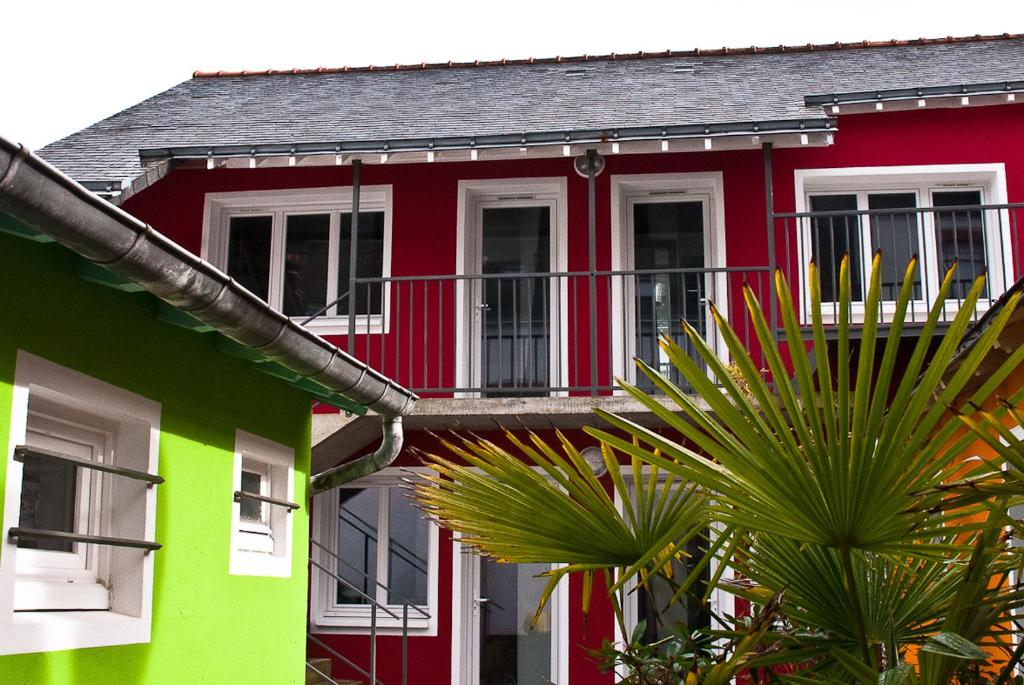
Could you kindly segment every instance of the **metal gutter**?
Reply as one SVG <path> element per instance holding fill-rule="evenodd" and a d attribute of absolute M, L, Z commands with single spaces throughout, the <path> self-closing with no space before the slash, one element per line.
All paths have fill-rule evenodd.
<path fill-rule="evenodd" d="M 151 227 L 87 190 L 22 146 L 0 137 L 0 210 L 76 252 L 84 258 L 142 286 L 147 291 L 232 340 L 277 363 L 301 377 L 375 411 L 382 417 L 384 432 L 382 444 L 373 454 L 356 461 L 379 467 L 396 457 L 402 444 L 401 416 L 409 412 L 417 398 L 413 393 L 279 313 L 213 266 L 188 252 Z"/>
<path fill-rule="evenodd" d="M 843 92 L 805 96 L 805 105 L 810 106 L 821 106 L 841 104 L 855 104 L 891 100 L 898 100 L 950 96 L 981 95 L 995 95 L 1024 92 L 1024 81 L 1006 81 L 1000 82 L 965 84 L 955 84 L 939 86 Z"/>
<path fill-rule="evenodd" d="M 471 150 L 589 144 L 726 137 L 751 135 L 790 134 L 817 132 L 837 132 L 836 119 L 829 117 L 807 117 L 802 119 L 601 129 L 576 130 L 429 138 L 246 144 L 166 147 L 140 149 L 139 154 L 143 164 L 159 160 L 172 160 L 238 158 L 269 156 L 322 154 L 376 154 L 406 152 L 439 152 L 449 150 Z"/>

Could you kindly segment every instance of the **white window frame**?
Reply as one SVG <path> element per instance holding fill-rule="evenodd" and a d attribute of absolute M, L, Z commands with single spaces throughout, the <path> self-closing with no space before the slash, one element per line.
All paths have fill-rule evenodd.
<path fill-rule="evenodd" d="M 109 574 L 109 558 L 99 546 L 79 544 L 70 552 L 20 548 L 16 565 L 15 611 L 36 610 L 110 610 L 109 592 L 98 579 Z M 115 437 L 112 430 L 96 425 L 95 417 L 86 417 L 79 423 L 74 411 L 64 405 L 54 404 L 42 412 L 30 410 L 25 444 L 74 456 L 85 457 L 70 445 L 88 448 L 89 459 L 104 462 L 113 462 Z M 102 501 L 111 495 L 104 493 L 104 477 L 100 472 L 79 468 L 76 472 L 76 528 L 79 533 L 103 535 L 106 531 Z"/>
<path fill-rule="evenodd" d="M 205 199 L 201 256 L 219 269 L 226 271 L 230 218 L 240 216 L 272 216 L 269 302 L 275 310 L 282 308 L 286 232 L 286 214 L 330 214 L 330 245 L 328 260 L 328 284 L 335 283 L 339 272 L 337 248 L 340 230 L 340 214 L 352 212 L 352 188 L 344 186 L 264 191 L 250 191 L 207 193 Z M 382 278 L 390 278 L 391 272 L 393 203 L 391 185 L 371 185 L 360 187 L 360 213 L 384 211 L 384 226 Z M 385 281 L 382 290 L 382 313 L 356 316 L 356 334 L 389 332 L 390 306 L 390 281 Z M 319 335 L 339 335 L 348 333 L 348 315 L 331 315 L 330 311 L 308 324 L 308 329 Z M 347 284 L 337 283 L 339 295 L 347 288 Z M 297 316 L 292 319 L 300 323 L 306 316 Z"/>
<path fill-rule="evenodd" d="M 724 268 L 727 264 L 726 254 L 724 181 L 722 172 L 688 172 L 678 173 L 611 175 L 611 262 L 613 271 L 626 271 L 634 269 L 634 241 L 633 206 L 639 203 L 701 201 L 704 209 L 704 248 L 706 268 Z M 635 310 L 632 284 L 616 276 L 611 282 L 612 303 L 624 302 L 624 307 L 613 306 L 612 325 L 613 376 L 636 382 L 637 369 L 634 364 L 626 362 L 634 357 L 635 335 Z M 721 312 L 729 316 L 729 278 L 724 272 L 706 276 L 706 292 L 714 292 L 718 296 L 715 304 Z M 708 341 L 726 362 L 729 355 L 723 338 L 708 316 Z"/>
<path fill-rule="evenodd" d="M 339 604 L 334 600 L 337 582 L 315 566 L 311 572 L 311 618 L 317 632 L 321 633 L 369 635 L 372 610 L 371 605 Z M 427 598 L 427 603 L 420 607 L 430 615 L 429 619 L 410 608 L 408 615 L 409 635 L 430 637 L 438 635 L 439 531 L 438 526 L 429 520 Z M 333 553 L 337 552 L 338 491 L 332 490 L 317 496 L 314 501 L 312 536 Z M 345 487 L 354 489 L 402 487 L 411 472 L 425 474 L 430 470 L 421 467 L 411 468 L 392 467 L 362 478 Z M 382 542 L 389 534 L 386 524 L 387 512 L 385 489 L 382 493 L 381 507 L 384 526 L 378 529 L 378 544 L 377 581 L 386 584 L 386 566 L 387 545 Z M 401 635 L 403 623 L 377 608 L 377 634 L 388 635 Z M 314 545 L 311 553 L 316 562 L 328 569 L 335 569 L 335 563 L 331 554 Z M 401 617 L 401 605 L 386 604 L 397 616 Z M 380 601 L 382 592 L 374 596 Z"/>
<path fill-rule="evenodd" d="M 156 552 L 119 548 L 98 548 L 98 563 L 119 591 L 111 596 L 108 611 L 15 611 L 17 604 L 19 555 L 26 557 L 10 537 L 7 530 L 19 526 L 23 465 L 14 459 L 14 448 L 27 440 L 30 399 L 36 398 L 91 417 L 97 417 L 116 426 L 113 449 L 119 463 L 151 473 L 158 473 L 161 404 L 21 350 L 17 352 L 8 442 L 0 550 L 0 655 L 143 643 L 150 642 L 153 593 L 153 571 Z M 117 519 L 110 517 L 104 533 L 111 536 L 155 540 L 157 489 L 135 480 L 127 484 L 103 478 L 104 494 L 122 502 Z"/>
<path fill-rule="evenodd" d="M 1007 204 L 1005 164 L 1001 163 L 986 164 L 966 164 L 798 169 L 794 171 L 795 205 L 797 214 L 810 212 L 810 197 L 821 195 L 857 195 L 858 210 L 867 209 L 868 195 L 895 193 L 915 193 L 918 209 L 934 207 L 933 195 L 938 192 L 955 191 L 980 191 L 982 205 Z M 1012 250 L 999 251 L 999 246 L 1012 246 L 1009 216 L 1006 210 L 987 211 L 985 221 L 988 296 L 978 300 L 976 314 L 982 314 L 1013 282 Z M 931 300 L 937 292 L 941 277 L 936 262 L 937 251 L 934 212 L 919 213 L 918 236 L 921 249 L 919 272 L 923 280 L 923 293 Z M 803 321 L 810 322 L 810 298 L 807 269 L 813 253 L 812 220 L 801 220 L 796 236 L 799 266 L 800 314 Z M 861 265 L 851 265 L 861 271 L 863 285 L 867 287 L 872 252 L 869 239 L 869 222 L 861 222 Z M 927 316 L 931 303 L 921 299 L 911 301 L 908 315 L 921 322 Z M 862 302 L 853 302 L 850 320 L 857 323 L 863 322 L 864 306 Z M 836 307 L 822 306 L 822 321 L 827 324 L 837 322 Z M 948 299 L 945 304 L 946 320 L 954 316 L 961 306 L 957 299 Z M 896 302 L 884 300 L 881 304 L 883 321 L 891 320 Z"/>
<path fill-rule="evenodd" d="M 621 646 L 627 643 L 638 622 L 639 610 L 636 578 L 632 578 L 624 584 L 623 591 L 626 599 L 622 607 L 624 621 L 627 633 L 623 634 L 616 620 L 614 639 L 616 644 Z M 717 617 L 722 616 L 735 616 L 735 596 L 723 589 L 721 584 L 712 591 L 709 601 L 711 616 L 711 628 L 717 630 L 729 630 L 733 628 L 720 622 Z M 713 557 L 708 566 L 709 575 L 714 578 L 721 563 Z M 623 514 L 623 503 L 619 492 L 616 488 L 614 496 L 614 502 L 617 512 Z M 734 576 L 733 570 L 727 566 L 722 572 L 721 579 L 730 581 Z M 628 487 L 635 481 L 632 473 L 623 472 L 622 476 Z M 630 674 L 620 665 L 615 668 L 617 677 L 624 678 Z M 641 468 L 645 478 L 649 477 L 651 470 L 648 465 Z M 662 473 L 658 480 L 666 479 L 666 474 Z M 722 528 L 716 525 L 717 530 Z"/>
<path fill-rule="evenodd" d="M 549 207 L 551 224 L 550 272 L 555 273 L 566 272 L 568 268 L 568 252 L 567 179 L 563 177 L 539 177 L 477 180 L 460 180 L 458 184 L 456 242 L 456 276 L 475 275 L 481 272 L 479 241 L 484 207 Z M 472 387 L 480 383 L 483 376 L 479 337 L 478 307 L 481 296 L 480 287 L 471 293 L 466 280 L 460 278 L 456 283 L 456 387 Z M 561 278 L 557 294 L 552 287 L 550 294 L 549 316 L 557 325 L 552 326 L 549 354 L 549 381 L 553 387 L 566 387 L 569 383 L 568 330 L 569 313 L 567 279 Z M 478 397 L 479 393 L 459 393 L 458 397 Z M 556 391 L 553 396 L 567 395 Z"/>
<path fill-rule="evenodd" d="M 236 430 L 232 485 L 228 496 L 232 498 L 231 545 L 229 571 L 230 575 L 264 576 L 286 578 L 292 575 L 292 560 L 294 513 L 283 507 L 262 503 L 265 524 L 243 521 L 240 515 L 241 503 L 234 500 L 234 492 L 240 490 L 242 470 L 261 472 L 261 494 L 289 502 L 295 502 L 294 449 L 243 430 Z"/>

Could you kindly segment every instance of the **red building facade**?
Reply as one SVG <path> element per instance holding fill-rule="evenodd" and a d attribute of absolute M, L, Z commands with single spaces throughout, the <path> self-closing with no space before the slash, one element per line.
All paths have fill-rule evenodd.
<path fill-rule="evenodd" d="M 418 466 L 410 448 L 440 449 L 430 431 L 465 428 L 500 438 L 496 425 L 547 431 L 560 427 L 584 448 L 591 405 L 630 410 L 614 388 L 616 377 L 632 377 L 632 357 L 663 365 L 654 342 L 659 334 L 679 335 L 681 318 L 718 343 L 708 320 L 714 302 L 757 347 L 741 309 L 744 283 L 770 308 L 772 272 L 778 267 L 801 293 L 806 262 L 816 260 L 828 282 L 843 254 L 852 256 L 855 288 L 874 250 L 898 264 L 916 254 L 921 259 L 920 306 L 930 300 L 940 274 L 955 260 L 966 280 L 983 271 L 990 276 L 986 304 L 1023 275 L 1020 258 L 1024 213 L 1024 84 L 971 73 L 925 74 L 916 90 L 905 88 L 916 76 L 897 72 L 910 47 L 895 46 L 893 73 L 875 73 L 871 88 L 832 84 L 830 100 L 808 86 L 801 107 L 818 125 L 658 135 L 554 139 L 541 143 L 365 151 L 280 149 L 276 152 L 216 149 L 235 140 L 209 140 L 211 153 L 177 151 L 158 175 L 124 193 L 122 206 L 188 249 L 212 261 L 297 319 L 328 309 L 306 325 L 423 397 L 406 427 L 406 448 L 391 469 L 316 498 L 313 558 L 327 569 L 311 569 L 311 652 L 323 656 L 334 650 L 334 674 L 360 676 L 343 659 L 369 671 L 374 650 L 379 680 L 434 685 L 519 682 L 613 683 L 614 675 L 599 673 L 589 652 L 617 635 L 610 607 L 598 598 L 584 622 L 579 580 L 571 579 L 535 630 L 522 624 L 533 612 L 537 569 L 500 568 L 466 553 L 448 531 L 438 531 L 400 502 L 400 468 Z M 314 425 L 314 468 L 328 468 L 373 449 L 376 443 L 363 418 L 348 422 L 319 409 Z M 351 276 L 353 204 L 359 203 L 355 277 Z M 712 608 L 727 615 L 737 611 L 730 597 L 715 595 Z M 1020 39 L 1000 39 L 992 44 L 1021 46 Z M 824 57 L 814 68 L 831 69 Z"/>

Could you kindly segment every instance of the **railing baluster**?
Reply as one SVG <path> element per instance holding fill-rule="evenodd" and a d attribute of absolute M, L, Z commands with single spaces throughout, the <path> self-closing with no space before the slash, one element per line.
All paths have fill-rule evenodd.
<path fill-rule="evenodd" d="M 402 633 L 402 674 L 401 679 L 402 685 L 407 685 L 408 679 L 408 604 L 403 604 Z"/>

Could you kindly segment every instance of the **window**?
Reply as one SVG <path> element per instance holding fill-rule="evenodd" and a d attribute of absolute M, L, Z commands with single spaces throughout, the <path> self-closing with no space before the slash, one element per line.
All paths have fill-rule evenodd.
<path fill-rule="evenodd" d="M 400 617 L 403 604 L 408 604 L 409 627 L 416 630 L 436 630 L 434 619 L 436 615 L 438 538 L 436 526 L 425 518 L 415 506 L 396 476 L 384 473 L 359 480 L 362 487 L 344 487 L 319 495 L 316 502 L 318 512 L 314 535 L 317 542 L 314 558 L 336 577 L 314 570 L 314 593 L 317 598 L 316 615 L 318 625 L 342 628 L 364 628 L 369 626 L 373 602 L 378 603 L 377 617 L 378 627 L 400 627 L 400 623 L 379 608 L 384 606 Z M 430 619 L 411 607 L 419 607 Z"/>
<path fill-rule="evenodd" d="M 838 300 L 839 267 L 844 255 L 850 255 L 852 296 L 855 302 L 863 302 L 874 252 L 882 251 L 882 285 L 883 314 L 890 314 L 901 287 L 906 266 L 914 255 L 921 261 L 913 291 L 910 319 L 922 321 L 946 271 L 955 261 L 959 267 L 947 300 L 947 316 L 954 315 L 978 274 L 987 273 L 988 279 L 978 309 L 983 310 L 1013 281 L 1008 218 L 1003 210 L 987 209 L 983 206 L 1006 203 L 1005 181 L 1002 165 L 946 165 L 930 167 L 890 167 L 796 171 L 797 210 L 812 213 L 800 225 L 799 236 L 801 269 L 812 259 L 819 267 L 823 303 Z M 836 309 L 826 307 L 822 314 L 826 323 L 836 319 Z M 803 305 L 806 312 L 810 297 L 803 283 Z M 862 309 L 855 306 L 853 317 L 862 316 Z"/>
<path fill-rule="evenodd" d="M 22 351 L 17 356 L 4 496 L 2 549 L 0 553 L 0 654 L 8 654 L 149 642 L 155 550 L 155 518 L 160 407 L 157 403 Z M 61 538 L 61 534 L 115 538 L 149 544 L 153 549 L 104 544 Z"/>
<path fill-rule="evenodd" d="M 280 577 L 290 577 L 292 569 L 292 510 L 299 508 L 294 502 L 294 451 L 290 448 L 244 431 L 237 431 L 232 489 L 232 545 L 230 561 L 230 573 L 236 575 L 256 575 Z"/>
<path fill-rule="evenodd" d="M 344 296 L 309 325 L 319 334 L 346 333 L 349 313 L 354 307 L 358 330 L 378 332 L 386 327 L 387 289 L 384 279 L 390 274 L 391 186 L 371 186 L 361 189 L 356 258 L 356 277 L 377 281 L 357 283 L 354 293 L 349 293 L 351 266 L 351 188 L 330 188 L 264 192 L 219 193 L 207 194 L 202 255 L 260 298 L 288 316 L 303 320 Z"/>

